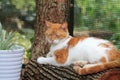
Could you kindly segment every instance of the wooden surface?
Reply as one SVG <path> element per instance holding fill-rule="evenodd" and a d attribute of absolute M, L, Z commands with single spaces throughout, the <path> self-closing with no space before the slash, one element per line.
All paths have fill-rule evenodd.
<path fill-rule="evenodd" d="M 58 67 L 50 65 L 40 65 L 35 61 L 30 61 L 27 65 L 24 70 L 24 74 L 22 74 L 21 80 L 116 80 L 120 80 L 120 68 L 117 68 L 104 71 L 94 74 L 87 75 L 83 76 L 81 76 L 74 72 L 74 69 L 73 71 L 72 66 L 66 67 Z M 112 78 L 113 76 L 113 79 Z"/>

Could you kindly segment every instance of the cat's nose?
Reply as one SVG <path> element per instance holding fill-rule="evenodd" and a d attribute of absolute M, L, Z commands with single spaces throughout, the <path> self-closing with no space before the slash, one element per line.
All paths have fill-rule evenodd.
<path fill-rule="evenodd" d="M 55 40 L 51 40 L 51 43 L 55 42 L 53 41 Z"/>
<path fill-rule="evenodd" d="M 55 40 L 52 40 L 52 44 L 54 41 Z"/>

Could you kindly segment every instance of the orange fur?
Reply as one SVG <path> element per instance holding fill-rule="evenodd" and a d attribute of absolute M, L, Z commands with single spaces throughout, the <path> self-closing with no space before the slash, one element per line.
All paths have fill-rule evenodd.
<path fill-rule="evenodd" d="M 112 43 L 108 42 L 109 43 L 103 43 L 99 45 L 99 46 L 107 48 L 109 48 L 111 49 L 107 51 L 107 53 L 109 57 L 109 61 L 112 61 L 118 59 L 116 58 L 120 58 L 120 53 L 117 49 Z"/>
<path fill-rule="evenodd" d="M 45 35 L 52 41 L 57 39 L 61 39 L 65 38 L 68 34 L 66 33 L 67 31 L 67 26 L 68 26 L 67 22 L 63 23 L 64 24 L 52 23 L 48 21 L 45 21 L 47 26 L 48 26 L 48 30 L 46 30 Z M 57 50 L 54 52 L 56 61 L 61 64 L 64 64 L 67 59 L 68 53 L 68 49 L 66 48 L 58 50 Z M 57 31 L 57 32 L 56 33 L 56 31 Z"/>
<path fill-rule="evenodd" d="M 95 65 L 97 66 L 92 66 L 88 68 L 81 68 L 78 66 L 74 66 L 74 69 L 78 74 L 83 75 L 87 74 L 96 73 L 100 71 L 102 71 L 100 70 L 104 68 L 104 66 L 102 65 Z"/>
<path fill-rule="evenodd" d="M 96 73 L 100 71 L 112 68 L 116 67 L 120 67 L 120 54 L 118 50 L 114 47 L 115 48 L 110 49 L 112 50 L 107 51 L 107 53 L 109 57 L 109 62 L 106 62 L 106 61 L 105 57 L 103 57 L 99 60 L 103 63 L 93 66 L 92 66 L 85 68 L 80 68 L 80 67 L 75 65 L 74 68 L 75 71 L 79 74 L 84 75 L 94 73 Z M 102 46 L 105 47 L 109 47 L 107 46 Z"/>
<path fill-rule="evenodd" d="M 76 72 L 77 70 L 77 68 L 81 70 L 77 73 L 82 72 L 79 74 L 83 75 L 87 74 L 94 73 L 104 70 L 116 67 L 120 67 L 120 55 L 119 51 L 115 48 L 117 47 L 114 47 L 113 45 L 109 43 L 110 44 L 103 44 L 102 46 L 107 48 L 111 46 L 113 46 L 113 47 L 111 50 L 107 51 L 107 53 L 109 57 L 109 62 L 106 62 L 106 59 L 103 57 L 100 59 L 103 64 L 98 64 L 98 65 L 87 68 L 82 68 L 82 69 L 77 67 L 75 70 Z"/>
<path fill-rule="evenodd" d="M 109 48 L 111 45 L 111 43 L 103 43 L 98 46 L 101 46 L 107 48 Z"/>
<path fill-rule="evenodd" d="M 112 50 L 107 51 L 108 57 L 109 55 L 109 60 L 112 61 L 117 59 L 120 58 L 120 53 L 115 47 L 111 49 Z"/>
<path fill-rule="evenodd" d="M 79 66 L 75 66 L 73 67 L 76 72 L 81 75 L 92 74 L 90 73 L 95 73 L 108 69 L 116 67 L 120 67 L 120 59 L 117 59 L 117 60 L 105 63 L 94 65 L 96 66 L 92 66 L 87 68 L 80 68 Z"/>
<path fill-rule="evenodd" d="M 100 60 L 100 62 L 104 63 L 107 62 L 107 61 L 105 57 L 102 57 Z"/>
<path fill-rule="evenodd" d="M 64 28 L 68 25 L 65 23 L 63 24 L 65 25 L 60 24 L 56 23 L 57 24 L 54 24 L 47 22 L 47 26 L 49 26 L 48 30 L 45 32 L 45 35 L 52 41 L 56 39 L 62 39 L 68 35 L 64 30 L 66 29 Z M 65 26 L 65 27 L 62 27 L 64 26 Z M 57 32 L 56 33 L 56 31 L 57 31 Z M 52 35 L 54 36 L 51 36 Z"/>
<path fill-rule="evenodd" d="M 69 47 L 71 48 L 75 46 L 78 42 L 83 40 L 87 38 L 86 36 L 80 36 L 82 37 L 71 38 L 71 39 L 68 43 Z"/>
<path fill-rule="evenodd" d="M 54 54 L 55 54 L 55 58 L 58 63 L 63 64 L 66 62 L 68 55 L 68 48 L 62 48 L 64 49 L 56 50 Z"/>
<path fill-rule="evenodd" d="M 96 61 L 93 65 L 93 66 L 85 67 L 82 68 L 80 67 L 81 63 L 79 66 L 79 63 L 76 63 L 74 66 L 74 70 L 79 74 L 83 75 L 87 74 L 94 73 L 107 69 L 116 67 L 120 67 L 120 53 L 117 49 L 112 43 L 108 42 L 109 43 L 102 43 L 97 46 L 99 46 L 104 48 L 108 48 L 110 50 L 106 50 L 106 54 L 108 55 L 108 59 L 107 61 L 106 57 L 99 57 L 101 58 L 98 62 L 102 62 L 97 64 L 97 63 Z M 68 36 L 68 32 L 67 28 L 68 24 L 66 22 L 62 24 L 55 23 L 51 23 L 46 21 L 46 23 L 48 27 L 48 28 L 45 33 L 45 34 L 50 40 L 51 41 L 59 39 L 58 40 L 66 39 Z M 71 48 L 75 47 L 78 43 L 80 41 L 82 41 L 86 39 L 87 38 L 89 37 L 83 36 L 81 37 L 75 37 L 71 38 L 69 42 L 67 43 L 67 47 L 65 47 L 61 49 L 55 50 L 54 54 L 56 62 L 60 64 L 64 64 L 66 62 L 69 55 L 68 54 L 69 52 L 67 51 Z M 100 40 L 101 39 L 95 38 L 96 40 Z M 91 64 L 89 61 L 87 64 Z M 74 59 L 76 59 L 75 57 Z"/>

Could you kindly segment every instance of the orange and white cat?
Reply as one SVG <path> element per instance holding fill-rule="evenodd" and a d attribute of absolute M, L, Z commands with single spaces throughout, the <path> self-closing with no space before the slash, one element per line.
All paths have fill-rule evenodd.
<path fill-rule="evenodd" d="M 46 20 L 46 24 L 48 28 L 45 33 L 46 37 L 46 38 L 51 45 L 50 51 L 47 55 L 47 57 L 39 57 L 37 60 L 38 63 L 41 64 L 51 64 L 57 66 L 68 66 L 72 64 L 73 64 L 73 68 L 75 71 L 81 75 L 84 75 L 98 72 L 103 70 L 112 68 L 116 67 L 120 67 L 120 53 L 114 45 L 107 40 L 97 38 L 93 37 L 71 37 L 68 32 L 68 26 L 67 22 L 62 23 L 64 24 L 52 23 Z"/>

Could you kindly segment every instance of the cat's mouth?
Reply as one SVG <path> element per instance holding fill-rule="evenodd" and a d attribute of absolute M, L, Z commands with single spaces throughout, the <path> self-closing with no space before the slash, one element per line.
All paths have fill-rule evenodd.
<path fill-rule="evenodd" d="M 50 39 L 46 37 L 46 40 L 51 44 L 57 44 L 61 41 L 59 40 L 50 40 Z"/>
<path fill-rule="evenodd" d="M 54 40 L 50 42 L 52 42 L 52 44 L 58 44 L 59 42 L 59 40 Z"/>
<path fill-rule="evenodd" d="M 57 44 L 61 41 L 57 40 L 49 40 L 48 42 L 51 44 Z"/>

